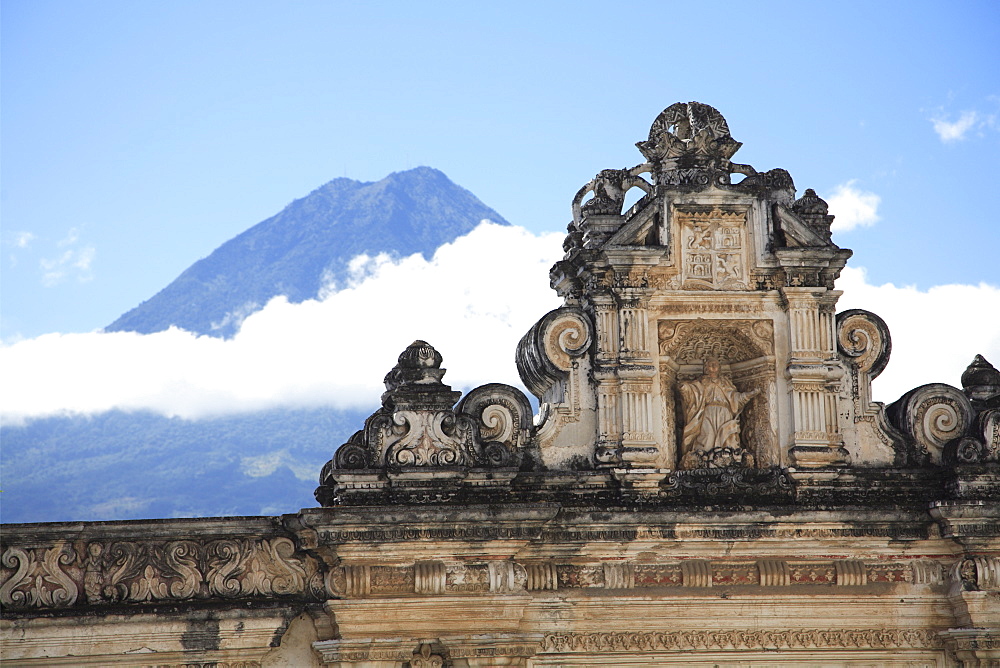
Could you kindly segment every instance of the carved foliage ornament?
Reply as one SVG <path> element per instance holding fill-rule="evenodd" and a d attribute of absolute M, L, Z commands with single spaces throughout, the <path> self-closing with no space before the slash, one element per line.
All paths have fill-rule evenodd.
<path fill-rule="evenodd" d="M 319 562 L 297 552 L 290 538 L 236 538 L 205 541 L 187 540 L 161 541 L 96 541 L 75 546 L 62 541 L 50 547 L 8 547 L 1 557 L 5 580 L 0 588 L 0 604 L 9 609 L 70 607 L 85 602 L 90 605 L 218 598 L 226 599 L 294 596 L 320 600 L 325 596 Z"/>

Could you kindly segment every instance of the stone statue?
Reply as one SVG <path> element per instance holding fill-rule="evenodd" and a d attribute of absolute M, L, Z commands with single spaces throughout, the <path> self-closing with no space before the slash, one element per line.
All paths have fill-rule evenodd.
<path fill-rule="evenodd" d="M 718 358 L 710 357 L 705 360 L 703 375 L 695 381 L 680 384 L 680 389 L 684 418 L 680 469 L 716 468 L 738 465 L 753 467 L 753 456 L 739 445 L 739 414 L 748 402 L 759 393 L 759 389 L 754 389 L 749 392 L 739 392 L 728 378 L 720 374 L 721 366 Z"/>

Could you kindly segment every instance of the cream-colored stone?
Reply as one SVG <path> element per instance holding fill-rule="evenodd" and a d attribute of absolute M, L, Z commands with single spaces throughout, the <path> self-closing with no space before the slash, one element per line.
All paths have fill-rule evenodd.
<path fill-rule="evenodd" d="M 0 551 L 0 648 L 11 665 L 106 665 L 235 668 L 295 666 L 426 668 L 497 666 L 1000 666 L 1000 453 L 995 432 L 1000 373 L 978 356 L 963 376 L 963 390 L 938 383 L 917 388 L 888 408 L 871 400 L 871 382 L 889 361 L 889 331 L 877 315 L 857 310 L 837 314 L 834 281 L 851 253 L 832 243 L 827 205 L 809 189 L 798 200 L 789 174 L 730 162 L 738 147 L 720 113 L 700 103 L 680 103 L 664 109 L 639 147 L 646 161 L 629 170 L 603 170 L 574 196 L 565 258 L 551 269 L 552 284 L 566 304 L 543 316 L 518 344 L 517 363 L 524 385 L 540 399 L 534 426 L 529 401 L 519 389 L 491 383 L 461 395 L 443 383 L 442 355 L 424 340 L 411 343 L 387 377 L 384 404 L 324 467 L 316 495 L 323 506 L 277 517 L 5 526 Z M 729 405 L 708 418 L 691 388 L 705 376 L 716 386 L 708 400 Z M 629 212 L 621 209 L 631 187 L 646 194 Z M 722 429 L 724 438 L 683 438 Z"/>

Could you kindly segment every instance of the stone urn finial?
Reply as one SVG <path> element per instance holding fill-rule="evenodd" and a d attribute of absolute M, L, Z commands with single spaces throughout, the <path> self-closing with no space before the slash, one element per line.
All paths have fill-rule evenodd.
<path fill-rule="evenodd" d="M 961 376 L 961 382 L 965 393 L 971 401 L 986 402 L 996 397 L 1000 397 L 1000 372 L 981 355 L 977 354 L 973 361 Z"/>
<path fill-rule="evenodd" d="M 430 386 L 443 386 L 442 379 L 447 370 L 441 368 L 443 359 L 440 353 L 430 344 L 421 340 L 417 340 L 412 343 L 399 355 L 396 366 L 385 376 L 384 382 L 387 390 L 387 394 L 407 386 L 419 385 Z"/>

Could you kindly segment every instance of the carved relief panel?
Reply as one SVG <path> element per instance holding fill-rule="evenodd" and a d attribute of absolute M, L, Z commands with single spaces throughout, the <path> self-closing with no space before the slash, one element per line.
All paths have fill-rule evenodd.
<path fill-rule="evenodd" d="M 748 290 L 749 257 L 746 224 L 746 213 L 741 211 L 725 211 L 716 207 L 711 209 L 698 211 L 680 210 L 675 211 L 676 237 L 679 243 L 680 271 L 679 281 L 681 289 L 707 290 Z"/>
<path fill-rule="evenodd" d="M 663 414 L 667 432 L 673 436 L 675 462 L 678 468 L 711 468 L 731 466 L 768 467 L 778 464 L 777 405 L 776 377 L 774 367 L 774 328 L 772 320 L 699 319 L 689 320 L 661 320 L 658 324 L 661 384 L 663 388 Z"/>

